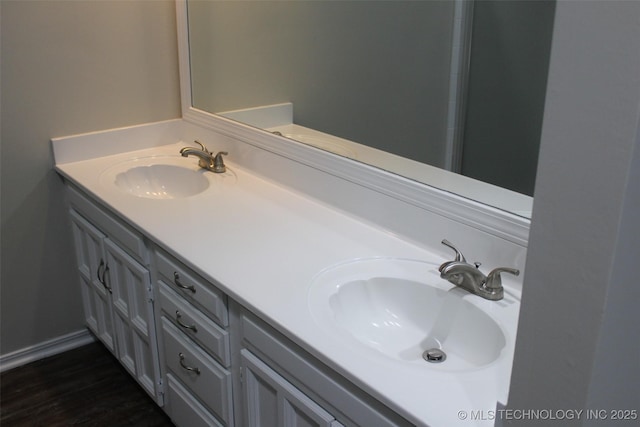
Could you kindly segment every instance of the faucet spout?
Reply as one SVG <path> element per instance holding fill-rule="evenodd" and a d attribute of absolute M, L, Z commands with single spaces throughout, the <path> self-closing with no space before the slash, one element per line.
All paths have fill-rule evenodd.
<path fill-rule="evenodd" d="M 486 282 L 487 278 L 476 266 L 464 262 L 456 261 L 451 261 L 441 265 L 439 269 L 442 278 L 466 290 L 475 294 L 479 294 L 483 291 L 483 287 Z"/>
<path fill-rule="evenodd" d="M 212 157 L 211 153 L 201 150 L 194 148 L 189 147 L 185 147 L 180 150 L 180 154 L 184 157 L 195 156 L 199 158 L 199 166 L 206 169 L 210 169 L 212 167 L 214 158 Z"/>

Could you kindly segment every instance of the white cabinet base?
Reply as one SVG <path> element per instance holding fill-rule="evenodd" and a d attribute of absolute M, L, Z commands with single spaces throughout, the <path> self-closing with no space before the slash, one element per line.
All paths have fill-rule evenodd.
<path fill-rule="evenodd" d="M 260 360 L 248 350 L 244 349 L 241 352 L 241 363 L 245 422 L 247 427 L 265 427 L 270 426 L 293 427 L 337 427 L 342 426 L 332 415 L 318 405 Z"/>

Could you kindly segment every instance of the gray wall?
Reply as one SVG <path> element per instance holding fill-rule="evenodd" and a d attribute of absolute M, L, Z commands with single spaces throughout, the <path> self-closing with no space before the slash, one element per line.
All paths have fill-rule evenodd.
<path fill-rule="evenodd" d="M 0 353 L 4 355 L 83 328 L 80 297 L 63 197 L 62 182 L 52 170 L 53 162 L 49 139 L 53 137 L 180 117 L 175 14 L 173 1 L 1 1 L 1 10 L 1 199 L 1 308 Z"/>
<path fill-rule="evenodd" d="M 473 33 L 463 143 L 462 174 L 528 195 L 533 195 L 543 115 L 555 4 L 555 0 L 547 1 L 481 1 L 474 4 Z"/>
<path fill-rule="evenodd" d="M 640 255 L 640 52 L 640 2 L 561 1 L 557 4 L 544 120 L 525 278 L 509 405 L 513 408 L 532 409 L 640 409 L 640 284 L 638 280 L 638 262 Z M 592 425 L 584 416 L 580 420 L 562 421 L 558 425 Z M 532 420 L 517 425 L 540 425 L 540 421 Z M 607 426 L 619 424 L 609 419 L 599 424 Z"/>
<path fill-rule="evenodd" d="M 296 123 L 436 166 L 444 166 L 453 12 L 454 2 L 412 1 L 298 2 L 207 2 L 189 1 L 189 10 L 192 50 L 191 59 L 195 106 L 207 111 L 218 112 L 292 101 Z"/>

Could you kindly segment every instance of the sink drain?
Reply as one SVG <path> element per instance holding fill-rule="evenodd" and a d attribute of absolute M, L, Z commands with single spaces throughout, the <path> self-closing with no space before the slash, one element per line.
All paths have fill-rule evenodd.
<path fill-rule="evenodd" d="M 430 363 L 440 363 L 446 360 L 446 353 L 440 349 L 436 348 L 432 348 L 425 351 L 424 351 L 422 355 L 423 359 Z"/>

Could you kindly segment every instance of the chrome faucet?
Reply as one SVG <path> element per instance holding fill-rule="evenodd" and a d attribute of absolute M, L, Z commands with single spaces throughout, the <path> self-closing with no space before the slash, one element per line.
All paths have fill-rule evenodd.
<path fill-rule="evenodd" d="M 442 278 L 470 292 L 486 299 L 494 301 L 502 299 L 504 295 L 504 291 L 500 274 L 504 272 L 518 276 L 520 272 L 516 269 L 502 267 L 493 269 L 486 277 L 479 269 L 480 263 L 469 264 L 463 255 L 455 246 L 445 239 L 441 243 L 454 250 L 456 254 L 454 261 L 446 262 L 440 265 L 439 270 Z"/>
<path fill-rule="evenodd" d="M 180 150 L 180 154 L 184 157 L 188 157 L 189 155 L 193 155 L 199 157 L 198 166 L 216 173 L 223 173 L 227 171 L 222 156 L 229 154 L 226 152 L 219 152 L 214 156 L 203 144 L 196 140 L 194 142 L 200 146 L 200 149 L 192 147 L 185 147 Z"/>

